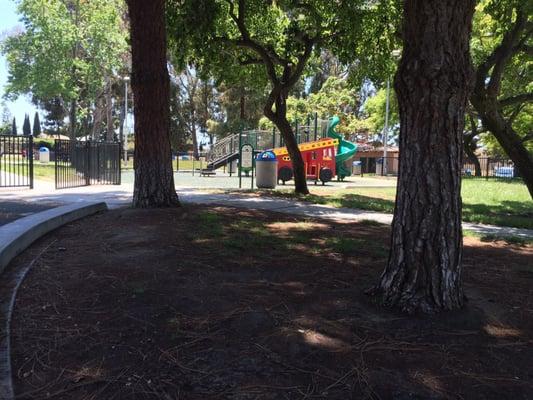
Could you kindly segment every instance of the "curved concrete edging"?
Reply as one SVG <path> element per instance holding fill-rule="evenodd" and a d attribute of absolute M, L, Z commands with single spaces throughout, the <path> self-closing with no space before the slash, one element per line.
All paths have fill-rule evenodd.
<path fill-rule="evenodd" d="M 25 267 L 18 270 L 12 270 L 4 271 L 11 260 L 31 245 L 35 241 L 51 231 L 65 224 L 107 209 L 106 202 L 92 202 L 62 206 L 34 214 L 20 219 L 0 227 L 0 400 L 14 400 L 14 394 L 12 384 L 10 350 L 10 323 L 16 295 L 18 288 L 38 257 Z M 40 254 L 46 250 L 45 248 Z"/>

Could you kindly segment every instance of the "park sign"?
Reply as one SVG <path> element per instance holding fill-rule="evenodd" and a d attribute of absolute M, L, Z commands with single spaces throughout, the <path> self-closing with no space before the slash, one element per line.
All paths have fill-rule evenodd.
<path fill-rule="evenodd" d="M 250 144 L 245 144 L 240 147 L 239 162 L 239 188 L 242 188 L 242 171 L 246 172 L 246 175 L 251 172 L 251 187 L 253 190 L 254 172 L 254 147 Z"/>
<path fill-rule="evenodd" d="M 240 166 L 243 170 L 248 169 L 248 170 L 253 168 L 253 156 L 254 150 L 252 145 L 250 144 L 244 144 L 241 148 L 241 159 Z"/>

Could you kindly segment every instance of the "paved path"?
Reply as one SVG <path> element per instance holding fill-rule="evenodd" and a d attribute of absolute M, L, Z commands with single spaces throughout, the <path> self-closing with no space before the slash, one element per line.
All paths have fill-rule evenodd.
<path fill-rule="evenodd" d="M 211 194 L 192 189 L 183 189 L 178 191 L 181 199 L 185 202 L 204 204 L 218 204 L 245 208 L 267 210 L 292 214 L 310 217 L 324 218 L 337 221 L 351 221 L 372 220 L 384 224 L 391 224 L 393 215 L 391 214 L 348 208 L 337 208 L 329 206 L 313 204 L 291 200 L 274 198 L 246 196 L 233 194 Z M 533 238 L 533 230 L 508 227 L 503 227 L 488 225 L 463 222 L 463 228 L 468 230 L 487 235 L 514 236 L 525 238 Z"/>
<path fill-rule="evenodd" d="M 182 188 L 177 189 L 181 201 L 188 203 L 207 204 L 215 204 L 288 213 L 302 216 L 324 218 L 339 221 L 352 221 L 371 220 L 385 224 L 390 224 L 392 220 L 392 215 L 383 213 L 347 208 L 335 208 L 330 206 L 318 205 L 286 199 L 248 196 L 235 194 L 214 194 L 192 188 Z M 130 205 L 133 188 L 133 184 L 124 184 L 120 186 L 93 186 L 61 190 L 53 190 L 53 187 L 42 185 L 36 185 L 36 190 L 0 191 L 0 201 L 21 201 L 42 203 L 47 202 L 65 204 L 93 201 L 105 201 L 110 209 Z M 464 222 L 462 228 L 486 235 L 513 236 L 527 238 L 533 238 L 533 230 L 469 223 Z"/>

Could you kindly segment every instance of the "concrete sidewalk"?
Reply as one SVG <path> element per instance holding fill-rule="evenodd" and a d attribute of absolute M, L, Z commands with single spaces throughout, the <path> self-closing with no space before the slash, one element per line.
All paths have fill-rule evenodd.
<path fill-rule="evenodd" d="M 347 208 L 337 208 L 286 199 L 250 196 L 235 194 L 220 194 L 210 193 L 193 188 L 178 188 L 176 188 L 182 202 L 198 204 L 217 204 L 236 207 L 288 213 L 301 216 L 323 218 L 336 221 L 351 222 L 366 220 L 370 220 L 389 225 L 392 221 L 392 214 L 383 213 Z M 124 184 L 120 186 L 91 186 L 72 189 L 56 190 L 51 187 L 38 186 L 35 190 L 0 191 L 0 201 L 21 201 L 42 203 L 47 202 L 58 204 L 66 204 L 101 201 L 106 202 L 109 208 L 115 208 L 130 205 L 133 191 L 133 184 Z M 462 228 L 485 235 L 512 236 L 526 238 L 533 238 L 533 230 L 471 223 L 464 222 Z"/>

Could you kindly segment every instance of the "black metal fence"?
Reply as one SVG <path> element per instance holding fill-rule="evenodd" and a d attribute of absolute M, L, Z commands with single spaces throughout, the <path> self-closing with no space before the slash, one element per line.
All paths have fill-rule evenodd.
<path fill-rule="evenodd" d="M 55 185 L 57 189 L 71 188 L 96 184 L 105 185 L 120 185 L 121 181 L 121 144 L 118 142 L 105 142 L 58 140 L 55 143 Z"/>
<path fill-rule="evenodd" d="M 33 174 L 33 140 L 32 136 L 0 135 L 0 187 L 26 187 L 33 188 L 34 183 Z"/>
<path fill-rule="evenodd" d="M 520 178 L 520 173 L 512 161 L 507 159 L 503 159 L 486 157 L 480 157 L 477 164 L 466 158 L 463 163 L 462 172 L 462 177 L 481 178 L 494 178 L 505 179 Z M 399 157 L 395 156 L 386 158 L 386 166 L 384 167 L 383 157 L 361 157 L 353 168 L 354 175 L 366 175 L 364 174 L 383 176 L 397 176 L 399 169 Z"/>
<path fill-rule="evenodd" d="M 477 164 L 466 158 L 463 163 L 462 175 L 466 177 L 491 178 L 499 178 L 503 179 L 520 178 L 520 173 L 512 161 L 507 159 L 484 157 L 480 157 Z"/>

